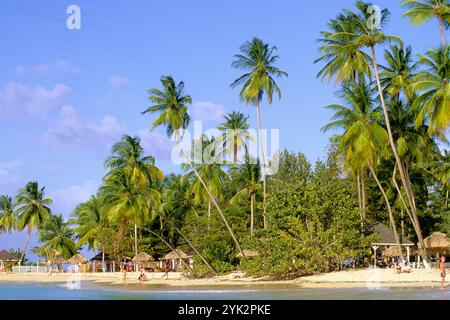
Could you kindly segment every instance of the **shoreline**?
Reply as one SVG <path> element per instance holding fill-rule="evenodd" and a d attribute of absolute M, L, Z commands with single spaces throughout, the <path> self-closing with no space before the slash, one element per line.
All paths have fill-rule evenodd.
<path fill-rule="evenodd" d="M 440 281 L 439 273 L 436 269 L 428 272 L 422 269 L 414 269 L 410 274 L 394 274 L 392 269 L 361 269 L 357 270 L 348 270 L 301 277 L 290 280 L 266 280 L 262 278 L 251 278 L 243 277 L 237 278 L 233 275 L 201 279 L 189 279 L 175 273 L 169 275 L 169 280 L 161 279 L 160 274 L 146 274 L 151 277 L 148 281 L 142 282 L 137 281 L 137 273 L 133 272 L 128 274 L 128 286 L 123 285 L 123 275 L 119 273 L 84 273 L 80 274 L 66 273 L 55 273 L 50 275 L 45 273 L 0 273 L 0 283 L 65 283 L 77 281 L 88 282 L 95 284 L 134 289 L 138 288 L 145 289 L 153 289 L 178 288 L 182 290 L 192 287 L 223 287 L 271 289 L 332 288 L 364 288 L 373 289 L 395 287 L 411 288 L 416 287 L 427 287 L 432 288 L 439 287 Z M 447 286 L 450 281 L 448 277 L 445 282 Z"/>

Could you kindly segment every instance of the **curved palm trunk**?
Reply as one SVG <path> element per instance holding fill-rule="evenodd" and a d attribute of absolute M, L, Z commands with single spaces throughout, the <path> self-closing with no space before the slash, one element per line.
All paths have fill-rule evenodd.
<path fill-rule="evenodd" d="M 182 263 L 192 272 L 193 272 L 192 268 L 190 267 L 188 263 L 185 262 L 181 256 L 170 243 L 165 240 L 165 239 L 155 232 L 145 227 L 139 227 L 149 232 L 160 239 L 163 242 L 177 255 Z"/>
<path fill-rule="evenodd" d="M 417 232 L 417 228 L 414 222 L 414 220 L 409 209 L 407 204 L 403 196 L 400 188 L 396 180 L 396 173 L 397 167 L 395 164 L 394 169 L 392 179 L 394 185 L 402 203 L 407 213 L 409 218 L 411 221 L 413 225 L 414 230 Z"/>
<path fill-rule="evenodd" d="M 184 239 L 194 251 L 208 267 L 214 274 L 218 274 L 217 273 L 207 261 L 204 257 L 204 256 L 200 254 L 200 253 L 197 249 L 185 235 L 180 229 L 175 226 L 175 224 L 169 221 L 168 222 Z"/>
<path fill-rule="evenodd" d="M 362 213 L 362 220 L 363 228 L 366 218 L 366 209 L 367 201 L 365 183 L 365 174 L 366 174 L 365 170 L 362 170 L 361 175 L 361 195 Z"/>
<path fill-rule="evenodd" d="M 103 269 L 105 265 L 105 256 L 104 247 L 102 247 L 102 269 L 104 273 L 105 270 Z"/>
<path fill-rule="evenodd" d="M 255 195 L 253 194 L 252 193 L 250 201 L 251 217 L 251 227 L 250 231 L 251 237 L 253 237 L 254 221 L 254 207 Z"/>
<path fill-rule="evenodd" d="M 441 37 L 444 48 L 447 46 L 446 41 L 444 30 L 443 21 L 443 17 L 439 17 L 439 25 Z"/>
<path fill-rule="evenodd" d="M 211 196 L 208 200 L 208 231 L 210 231 L 211 227 Z"/>
<path fill-rule="evenodd" d="M 191 162 L 185 154 L 179 145 L 178 140 L 178 136 L 176 136 L 176 145 L 179 150 L 180 150 L 181 154 L 193 171 L 207 192 L 212 202 L 218 211 L 221 218 L 223 220 L 226 227 L 237 247 L 240 253 L 244 256 L 246 256 L 245 255 L 233 231 L 229 225 L 228 222 L 219 206 L 215 198 L 213 197 L 211 192 L 202 178 Z"/>
<path fill-rule="evenodd" d="M 258 99 L 257 108 L 257 116 L 258 132 L 259 138 L 260 152 L 260 156 L 262 161 L 263 175 L 263 210 L 264 230 L 268 227 L 266 211 L 266 165 L 264 152 L 262 139 L 261 124 L 261 122 L 260 101 Z"/>
<path fill-rule="evenodd" d="M 358 202 L 360 217 L 361 231 L 363 231 L 364 225 L 362 201 L 361 192 L 361 190 L 360 175 L 358 171 L 356 176 L 357 180 L 357 186 L 358 198 Z"/>
<path fill-rule="evenodd" d="M 372 165 L 369 165 L 369 167 L 370 171 L 376 182 L 384 198 L 388 211 L 390 222 L 394 235 L 394 236 L 396 243 L 397 248 L 399 251 L 402 262 L 406 261 L 402 253 L 400 239 L 398 234 L 395 221 L 390 203 L 386 193 L 380 182 Z"/>
<path fill-rule="evenodd" d="M 418 217 L 415 205 L 414 195 L 412 191 L 409 187 L 406 174 L 402 162 L 395 144 L 390 124 L 389 116 L 385 102 L 382 88 L 379 76 L 378 67 L 376 57 L 375 49 L 372 45 L 371 49 L 374 68 L 376 80 L 384 115 L 385 120 L 388 133 L 389 141 L 392 150 L 398 167 L 402 184 L 405 188 L 413 220 L 417 227 L 416 231 L 419 242 L 421 248 L 419 249 L 426 268 L 429 269 L 428 259 Z"/>
<path fill-rule="evenodd" d="M 32 230 L 33 229 L 28 228 L 28 230 L 25 246 L 20 258 L 19 263 L 21 264 L 24 258 L 29 242 Z"/>
<path fill-rule="evenodd" d="M 137 272 L 139 269 L 139 265 L 138 248 L 137 229 L 137 225 L 135 222 L 134 226 L 135 250 L 136 261 L 135 266 L 135 271 Z"/>

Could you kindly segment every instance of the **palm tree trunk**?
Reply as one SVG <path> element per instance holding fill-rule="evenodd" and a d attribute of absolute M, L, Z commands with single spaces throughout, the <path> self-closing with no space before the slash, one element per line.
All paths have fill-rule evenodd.
<path fill-rule="evenodd" d="M 137 225 L 135 222 L 134 226 L 134 230 L 135 246 L 135 254 L 136 258 L 135 269 L 136 273 L 139 269 L 139 265 L 138 248 L 137 230 Z"/>
<path fill-rule="evenodd" d="M 252 193 L 250 202 L 251 216 L 251 226 L 250 231 L 251 237 L 253 237 L 254 221 L 254 201 L 255 195 L 253 194 Z"/>
<path fill-rule="evenodd" d="M 208 267 L 214 274 L 218 274 L 217 273 L 207 261 L 200 253 L 197 249 L 185 235 L 180 229 L 175 226 L 175 224 L 169 221 L 168 222 L 184 239 L 194 251 Z"/>
<path fill-rule="evenodd" d="M 266 212 L 266 167 L 265 156 L 264 154 L 261 127 L 261 121 L 260 102 L 258 98 L 257 107 L 257 116 L 258 132 L 259 138 L 260 152 L 260 156 L 262 161 L 263 175 L 263 212 L 264 228 L 265 230 L 268 226 Z"/>
<path fill-rule="evenodd" d="M 388 111 L 385 102 L 382 88 L 379 75 L 377 62 L 375 50 L 374 46 L 371 46 L 372 56 L 376 80 L 381 102 L 390 144 L 392 150 L 399 170 L 401 180 L 404 187 L 407 192 L 407 196 L 411 211 L 412 216 L 417 228 L 416 232 L 419 242 L 421 248 L 419 249 L 421 253 L 422 258 L 427 269 L 429 268 L 428 259 L 418 217 L 414 202 L 414 194 L 408 190 L 408 184 L 406 180 L 406 175 L 398 151 L 396 147 L 391 128 L 390 123 Z"/>
<path fill-rule="evenodd" d="M 366 207 L 367 201 L 365 183 L 365 174 L 366 174 L 365 170 L 362 170 L 361 175 L 361 192 L 362 210 L 363 227 L 366 219 Z"/>
<path fill-rule="evenodd" d="M 361 231 L 363 231 L 364 225 L 363 220 L 364 222 L 363 216 L 362 199 L 361 195 L 361 191 L 360 174 L 358 170 L 356 177 L 357 179 L 357 186 L 358 198 L 358 202 L 360 217 Z"/>
<path fill-rule="evenodd" d="M 105 256 L 104 247 L 102 247 L 102 270 L 105 271 L 103 268 L 104 268 L 105 262 Z"/>
<path fill-rule="evenodd" d="M 237 158 L 238 148 L 237 141 L 237 137 L 234 137 L 234 142 L 233 149 L 234 147 L 233 154 L 234 157 L 233 160 L 235 166 L 237 163 Z"/>
<path fill-rule="evenodd" d="M 443 17 L 439 17 L 439 24 L 440 32 L 442 40 L 442 42 L 445 49 L 447 45 L 446 44 L 446 40 L 444 30 L 443 21 Z"/>
<path fill-rule="evenodd" d="M 208 202 L 208 231 L 210 231 L 211 227 L 211 197 L 209 197 Z"/>
<path fill-rule="evenodd" d="M 388 211 L 390 222 L 394 234 L 395 242 L 396 240 L 396 245 L 403 263 L 405 260 L 401 249 L 401 245 L 394 218 L 391 206 L 389 200 L 385 191 L 380 182 L 372 165 L 369 164 L 369 168 L 371 173 L 375 180 L 384 198 Z"/>
<path fill-rule="evenodd" d="M 403 205 L 403 206 L 407 213 L 409 218 L 413 225 L 414 229 L 416 232 L 417 234 L 417 228 L 416 226 L 413 218 L 406 202 L 403 196 L 400 188 L 396 180 L 396 175 L 397 165 L 394 166 L 394 167 L 392 180 L 398 194 Z"/>
<path fill-rule="evenodd" d="M 444 206 L 445 210 L 446 209 L 448 208 L 448 204 L 449 192 L 449 188 L 447 187 L 445 199 Z"/>
<path fill-rule="evenodd" d="M 140 228 L 144 229 L 160 239 L 163 242 L 177 255 L 182 263 L 192 272 L 193 272 L 192 268 L 190 267 L 188 263 L 186 263 L 178 252 L 179 251 L 176 251 L 174 247 L 162 237 L 155 232 L 146 227 L 142 227 Z"/>
<path fill-rule="evenodd" d="M 32 230 L 29 227 L 28 230 L 25 246 L 20 258 L 19 263 L 21 264 L 26 252 L 30 238 Z"/>
<path fill-rule="evenodd" d="M 213 197 L 211 192 L 202 178 L 191 162 L 185 154 L 179 145 L 178 140 L 178 135 L 176 135 L 176 145 L 179 150 L 180 150 L 181 154 L 187 162 L 207 192 L 214 205 L 218 211 L 221 218 L 223 220 L 226 227 L 238 249 L 240 253 L 244 256 L 246 256 L 245 255 L 233 231 L 229 225 L 228 222 L 219 206 L 215 198 Z"/>

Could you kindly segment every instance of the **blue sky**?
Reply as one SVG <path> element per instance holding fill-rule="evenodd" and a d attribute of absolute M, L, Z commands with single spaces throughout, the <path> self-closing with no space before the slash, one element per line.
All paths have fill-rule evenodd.
<path fill-rule="evenodd" d="M 103 162 L 111 145 L 125 133 L 141 136 L 146 151 L 157 158 L 157 164 L 167 173 L 178 170 L 170 161 L 170 143 L 162 130 L 148 131 L 153 116 L 139 114 L 148 106 L 147 89 L 159 85 L 160 76 L 168 74 L 186 83 L 186 90 L 193 98 L 191 113 L 193 120 L 204 120 L 204 128 L 216 127 L 224 113 L 237 110 L 249 115 L 252 127 L 256 127 L 256 109 L 240 103 L 237 89 L 230 89 L 229 84 L 241 74 L 230 66 L 241 44 L 255 36 L 278 47 L 280 58 L 278 66 L 289 73 L 289 77 L 278 82 L 282 90 L 282 99 L 269 106 L 263 104 L 262 127 L 280 129 L 280 145 L 291 150 L 301 151 L 313 162 L 324 155 L 331 133 L 324 134 L 319 131 L 332 114 L 323 107 L 335 102 L 334 87 L 315 79 L 319 66 L 312 63 L 318 54 L 316 39 L 328 20 L 336 15 L 340 9 L 353 7 L 354 0 L 327 0 L 305 1 L 290 0 L 164 1 L 149 0 L 120 1 L 116 0 L 80 1 L 43 0 L 33 1 L 1 0 L 0 5 L 0 127 L 0 193 L 14 196 L 17 190 L 31 180 L 37 180 L 54 200 L 53 212 L 68 216 L 76 204 L 86 200 L 95 192 L 104 173 Z M 411 44 L 416 55 L 440 43 L 437 23 L 432 22 L 420 27 L 411 27 L 407 19 L 401 18 L 400 1 L 378 0 L 374 4 L 391 9 L 392 15 L 386 32 L 402 37 L 406 44 Z M 66 29 L 66 7 L 76 3 L 81 9 L 81 30 Z M 0 235 L 0 248 L 22 247 L 25 234 Z"/>

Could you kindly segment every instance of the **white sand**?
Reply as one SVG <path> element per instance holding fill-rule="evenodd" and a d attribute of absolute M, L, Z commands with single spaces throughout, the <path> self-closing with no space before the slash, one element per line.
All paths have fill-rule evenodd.
<path fill-rule="evenodd" d="M 315 288 L 326 287 L 330 288 L 353 287 L 385 287 L 400 286 L 405 287 L 428 286 L 435 287 L 439 285 L 440 279 L 439 271 L 434 269 L 428 272 L 423 269 L 413 269 L 411 273 L 395 274 L 392 269 L 360 269 L 356 270 L 349 270 L 302 277 L 293 280 L 281 281 L 270 281 L 263 279 L 247 278 L 242 276 L 242 274 L 236 273 L 226 276 L 203 279 L 188 279 L 184 277 L 179 273 L 169 273 L 169 279 L 161 279 L 162 273 L 146 273 L 150 280 L 142 283 L 144 285 L 161 285 L 185 287 L 187 286 L 242 285 L 287 285 L 297 287 L 306 287 Z M 90 281 L 98 283 L 118 285 L 123 285 L 123 275 L 120 273 L 84 273 L 80 274 L 64 273 L 55 273 L 51 275 L 43 273 L 0 273 L 0 282 L 65 282 L 77 279 L 84 281 Z M 136 284 L 140 282 L 137 279 L 139 273 L 131 272 L 127 276 L 128 280 L 128 284 Z M 450 281 L 447 276 L 446 283 Z"/>

